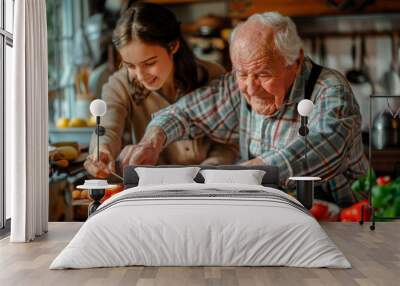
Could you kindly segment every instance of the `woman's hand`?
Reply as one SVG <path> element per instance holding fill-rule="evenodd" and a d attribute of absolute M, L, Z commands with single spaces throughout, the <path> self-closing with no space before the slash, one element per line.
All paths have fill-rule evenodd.
<path fill-rule="evenodd" d="M 89 155 L 86 159 L 84 163 L 84 166 L 88 173 L 97 178 L 101 178 L 103 179 L 108 177 L 111 173 L 111 172 L 115 172 L 115 162 L 112 157 L 110 151 L 105 148 L 103 148 L 102 150 L 101 148 L 99 155 L 99 160 L 97 157 L 97 152 L 94 153 Z"/>
<path fill-rule="evenodd" d="M 154 128 L 147 131 L 139 144 L 135 145 L 128 145 L 124 147 L 120 154 L 118 159 L 120 163 L 122 169 L 130 165 L 154 165 L 158 162 L 159 156 L 162 150 L 166 138 L 162 130 L 158 128 Z"/>

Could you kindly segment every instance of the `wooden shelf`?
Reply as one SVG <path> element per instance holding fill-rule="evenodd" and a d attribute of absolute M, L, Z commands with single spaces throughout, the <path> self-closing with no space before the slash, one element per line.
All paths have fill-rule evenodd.
<path fill-rule="evenodd" d="M 222 2 L 225 0 L 146 0 L 143 2 L 148 2 L 160 4 L 165 4 L 165 5 L 169 4 L 173 5 L 174 4 L 194 4 L 198 3 L 215 2 Z"/>
<path fill-rule="evenodd" d="M 267 11 L 276 11 L 288 16 L 311 16 L 356 14 L 369 13 L 392 13 L 400 11 L 400 1 L 394 0 L 380 0 L 368 6 L 361 11 L 341 11 L 334 8 L 327 4 L 327 2 L 323 0 L 305 0 L 301 1 L 295 0 L 246 0 L 241 3 L 246 3 L 246 5 L 242 4 L 243 8 L 239 12 L 241 17 L 247 17 L 252 14 Z M 230 2 L 232 7 L 241 6 L 236 2 Z M 232 12 L 235 13 L 237 9 L 232 9 Z"/>
<path fill-rule="evenodd" d="M 394 148 L 392 149 L 388 149 L 380 150 L 372 149 L 371 160 L 373 162 L 370 162 L 373 168 L 378 174 L 389 175 L 393 175 L 395 171 L 396 164 L 400 164 L 400 148 Z M 368 159 L 368 148 L 366 148 L 366 155 Z"/>

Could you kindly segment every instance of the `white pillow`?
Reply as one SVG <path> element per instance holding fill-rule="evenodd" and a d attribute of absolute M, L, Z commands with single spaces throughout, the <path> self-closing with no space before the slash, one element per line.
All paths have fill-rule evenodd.
<path fill-rule="evenodd" d="M 195 183 L 194 179 L 201 168 L 197 167 L 193 167 L 171 168 L 156 168 L 138 167 L 134 169 L 137 173 L 139 178 L 138 186 L 159 185 L 170 184 L 174 184 Z"/>
<path fill-rule="evenodd" d="M 200 172 L 204 178 L 206 183 L 229 183 L 242 184 L 257 185 L 261 185 L 264 176 L 266 172 L 262 170 L 225 170 L 208 169 L 200 171 Z"/>

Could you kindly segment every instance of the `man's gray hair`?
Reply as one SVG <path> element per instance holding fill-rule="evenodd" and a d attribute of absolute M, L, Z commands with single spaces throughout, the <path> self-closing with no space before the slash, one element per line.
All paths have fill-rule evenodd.
<path fill-rule="evenodd" d="M 246 22 L 249 21 L 256 21 L 263 24 L 268 27 L 272 28 L 274 35 L 274 42 L 275 46 L 280 53 L 285 59 L 286 65 L 290 65 L 294 63 L 297 59 L 299 57 L 299 53 L 303 46 L 302 42 L 297 32 L 296 26 L 290 17 L 284 16 L 277 12 L 267 12 L 263 13 L 258 13 L 254 14 L 248 18 Z M 233 41 L 237 30 L 242 25 L 238 25 L 233 29 L 231 36 L 231 44 Z"/>

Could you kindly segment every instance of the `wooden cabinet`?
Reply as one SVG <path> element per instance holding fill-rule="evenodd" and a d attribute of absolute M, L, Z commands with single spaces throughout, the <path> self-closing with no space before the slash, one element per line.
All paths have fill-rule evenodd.
<path fill-rule="evenodd" d="M 198 3 L 217 2 L 226 2 L 222 0 L 146 0 L 143 2 L 148 2 L 160 4 L 167 4 L 173 5 L 182 4 L 193 4 Z"/>
<path fill-rule="evenodd" d="M 356 11 L 339 11 L 328 4 L 326 0 L 244 0 L 213 0 L 148 0 L 146 1 L 161 4 L 170 4 L 174 5 L 179 4 L 189 4 L 213 2 L 224 2 L 227 4 L 229 16 L 233 17 L 244 18 L 254 13 L 270 11 L 276 11 L 289 16 L 317 16 L 326 15 L 349 14 L 372 13 L 383 13 L 388 12 L 392 13 L 400 11 L 400 1 L 396 0 L 377 0 L 373 3 L 367 6 L 362 12 Z"/>
<path fill-rule="evenodd" d="M 387 149 L 383 150 L 372 150 L 372 155 L 371 153 L 372 158 L 370 162 L 375 172 L 379 175 L 390 175 L 395 177 L 400 175 L 400 149 Z M 368 158 L 368 150 L 366 146 L 366 155 Z"/>
<path fill-rule="evenodd" d="M 289 16 L 317 16 L 324 15 L 347 14 L 358 14 L 361 12 L 349 11 L 340 11 L 332 7 L 324 0 L 304 0 L 300 1 L 296 0 L 246 0 L 251 3 L 248 8 L 242 15 L 245 17 L 257 12 L 272 11 L 276 11 Z M 394 0 L 378 0 L 373 4 L 369 5 L 361 13 L 375 13 L 392 12 L 400 11 L 400 1 Z"/>

